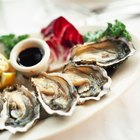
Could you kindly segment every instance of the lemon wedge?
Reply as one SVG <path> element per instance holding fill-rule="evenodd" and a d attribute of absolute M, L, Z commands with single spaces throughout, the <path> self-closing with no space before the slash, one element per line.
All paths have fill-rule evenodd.
<path fill-rule="evenodd" d="M 0 89 L 6 88 L 5 87 L 13 84 L 16 76 L 16 73 L 14 72 L 2 72 L 0 80 Z"/>
<path fill-rule="evenodd" d="M 13 84 L 16 77 L 16 70 L 11 66 L 10 62 L 4 55 L 0 53 L 0 90 L 1 90 L 7 86 L 12 85 Z"/>
<path fill-rule="evenodd" d="M 6 57 L 4 55 L 0 54 L 0 73 L 4 72 L 9 70 L 9 65 L 10 67 L 8 59 L 6 59 Z"/>

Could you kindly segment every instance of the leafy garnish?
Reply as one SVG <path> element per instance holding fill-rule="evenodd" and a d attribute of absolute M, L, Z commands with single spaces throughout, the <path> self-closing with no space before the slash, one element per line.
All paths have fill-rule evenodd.
<path fill-rule="evenodd" d="M 88 32 L 83 36 L 84 42 L 90 42 L 99 41 L 97 40 L 101 39 L 103 31 L 101 30 L 97 31 L 95 33 L 89 32 Z"/>
<path fill-rule="evenodd" d="M 95 42 L 100 40 L 100 39 L 104 37 L 108 38 L 109 37 L 113 37 L 117 38 L 122 37 L 129 41 L 133 40 L 132 39 L 131 35 L 130 34 L 126 29 L 126 26 L 121 22 L 117 20 L 115 20 L 115 24 L 110 23 L 109 22 L 107 27 L 104 31 L 102 30 L 103 31 L 98 31 L 94 33 L 90 32 L 86 33 L 84 36 L 84 42 L 88 42 L 95 41 Z"/>
<path fill-rule="evenodd" d="M 60 62 L 61 64 L 66 62 L 69 58 L 71 50 L 72 47 L 77 44 L 82 44 L 83 42 L 83 37 L 77 29 L 65 18 L 61 16 L 52 21 L 49 25 L 41 30 L 41 33 L 44 39 L 49 46 L 51 51 L 51 55 L 50 59 L 51 61 L 51 65 L 56 65 Z"/>
<path fill-rule="evenodd" d="M 14 34 L 10 34 L 8 35 L 4 35 L 0 36 L 0 44 L 1 42 L 4 46 L 5 47 L 4 51 L 5 49 L 5 54 L 8 59 L 10 54 L 10 53 L 13 47 L 19 42 L 29 37 L 30 36 L 26 34 L 24 35 L 17 36 Z"/>
<path fill-rule="evenodd" d="M 106 30 L 104 31 L 103 36 L 107 36 L 119 38 L 117 37 L 123 37 L 129 41 L 133 40 L 132 39 L 131 35 L 129 33 L 126 29 L 126 26 L 121 22 L 117 20 L 115 20 L 115 24 L 114 25 L 110 23 L 108 23 L 108 26 Z"/>

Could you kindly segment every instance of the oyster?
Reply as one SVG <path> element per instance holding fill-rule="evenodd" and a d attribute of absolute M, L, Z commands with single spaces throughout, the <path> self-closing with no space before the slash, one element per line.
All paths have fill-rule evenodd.
<path fill-rule="evenodd" d="M 6 129 L 13 133 L 20 132 L 24 132 L 28 130 L 36 121 L 39 118 L 40 114 L 40 106 L 36 98 L 28 89 L 23 86 L 15 85 L 17 86 L 12 86 L 7 88 L 2 92 L 4 100 L 5 100 L 5 114 L 4 118 L 6 118 L 5 121 L 5 129 Z"/>
<path fill-rule="evenodd" d="M 113 38 L 110 38 L 103 40 L 99 42 L 94 43 L 90 43 L 82 45 L 76 45 L 72 50 L 72 54 L 70 59 L 74 62 L 80 64 L 95 64 L 99 66 L 106 67 L 111 66 L 115 64 L 119 63 L 123 61 L 130 56 L 134 54 L 135 50 L 134 46 L 133 46 L 132 42 L 129 42 L 123 38 L 117 38 L 119 39 Z"/>
<path fill-rule="evenodd" d="M 99 100 L 103 95 L 107 94 L 110 90 L 111 80 L 108 76 L 105 70 L 104 69 L 94 65 L 83 65 L 70 64 L 66 65 L 63 71 L 69 78 L 70 79 L 77 90 L 78 93 L 80 97 L 79 102 L 80 104 L 85 102 L 85 101 L 93 99 L 95 100 Z"/>
<path fill-rule="evenodd" d="M 3 109 L 3 100 L 2 100 L 2 96 L 0 95 L 0 117 L 1 117 L 1 113 Z M 1 94 L 1 93 L 0 93 Z"/>
<path fill-rule="evenodd" d="M 4 128 L 4 121 L 3 114 L 4 102 L 1 95 L 0 96 L 0 130 L 3 130 Z M 1 94 L 1 93 L 0 92 L 0 94 Z"/>
<path fill-rule="evenodd" d="M 39 100 L 42 105 L 47 113 L 50 114 L 58 114 L 63 116 L 67 116 L 71 115 L 77 103 L 78 97 L 79 96 L 75 93 L 76 91 L 73 86 L 63 74 L 59 73 L 50 73 L 52 74 L 41 73 L 39 76 L 31 79 L 33 85 L 36 89 L 38 97 Z"/>

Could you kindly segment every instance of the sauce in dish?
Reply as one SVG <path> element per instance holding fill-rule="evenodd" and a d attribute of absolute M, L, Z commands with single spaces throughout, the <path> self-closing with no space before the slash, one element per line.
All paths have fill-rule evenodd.
<path fill-rule="evenodd" d="M 18 56 L 17 61 L 19 65 L 25 66 L 29 67 L 35 65 L 41 61 L 44 54 L 43 50 L 39 48 L 35 47 L 30 48 L 26 49 L 21 52 L 20 53 Z"/>

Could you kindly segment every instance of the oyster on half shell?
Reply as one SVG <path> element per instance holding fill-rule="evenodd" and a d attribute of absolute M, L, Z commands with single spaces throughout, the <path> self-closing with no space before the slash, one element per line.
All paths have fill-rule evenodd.
<path fill-rule="evenodd" d="M 4 102 L 2 98 L 1 92 L 0 94 L 0 130 L 3 130 L 4 128 L 4 121 L 3 114 Z"/>
<path fill-rule="evenodd" d="M 68 80 L 67 77 L 60 73 L 52 73 L 50 74 L 42 73 L 37 77 L 35 77 L 31 79 L 33 85 L 36 89 L 38 98 L 41 104 L 48 114 L 58 114 L 63 116 L 67 116 L 71 115 L 77 103 L 78 97 L 79 96 L 75 93 L 76 91 L 73 86 Z"/>
<path fill-rule="evenodd" d="M 30 127 L 32 127 L 35 122 L 36 122 L 40 115 L 40 106 L 35 95 L 26 88 L 24 86 L 16 85 L 14 86 L 12 86 L 5 89 L 4 90 L 2 93 L 2 95 L 5 101 L 4 108 L 4 116 L 3 116 L 5 119 L 5 129 L 6 129 L 13 133 L 19 132 L 23 132 L 27 131 Z"/>
<path fill-rule="evenodd" d="M 4 102 L 3 103 L 2 96 L 0 95 L 0 117 L 1 117 L 1 113 L 3 109 L 3 104 L 4 104 Z M 1 94 L 1 93 L 0 93 Z"/>
<path fill-rule="evenodd" d="M 77 45 L 72 49 L 71 58 L 70 57 L 71 61 L 72 61 L 79 64 L 95 64 L 102 67 L 106 67 L 111 66 L 115 64 L 119 63 L 123 61 L 130 56 L 134 54 L 135 50 L 134 46 L 133 46 L 132 42 L 129 42 L 123 38 L 109 38 L 104 40 L 103 40 L 99 42 L 83 44 L 84 45 Z"/>
<path fill-rule="evenodd" d="M 110 91 L 111 80 L 108 76 L 105 70 L 104 69 L 94 65 L 77 65 L 72 63 L 67 65 L 66 65 L 63 71 L 64 74 L 67 75 L 72 82 L 75 87 L 76 88 L 78 93 L 80 97 L 79 99 L 79 103 L 83 103 L 88 100 L 94 99 L 95 100 L 100 100 L 101 97 L 106 94 Z"/>

